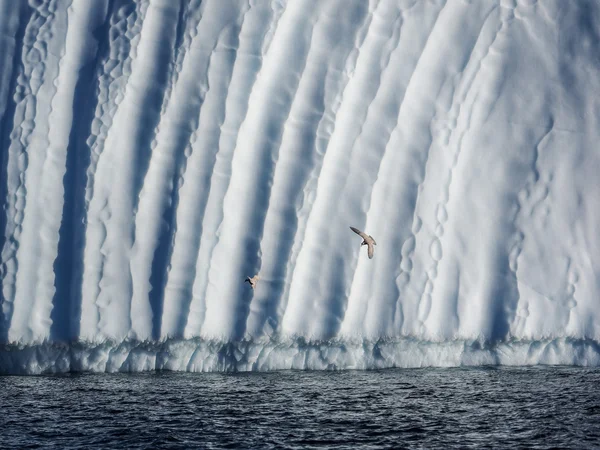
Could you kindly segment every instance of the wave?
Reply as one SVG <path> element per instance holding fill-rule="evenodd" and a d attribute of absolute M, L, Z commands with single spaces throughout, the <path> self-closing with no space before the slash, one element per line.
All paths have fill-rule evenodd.
<path fill-rule="evenodd" d="M 258 372 L 282 370 L 370 370 L 394 368 L 451 367 L 495 366 L 566 365 L 600 367 L 600 343 L 594 340 L 565 338 L 532 341 L 516 340 L 494 343 L 476 341 L 454 340 L 442 342 L 425 341 L 408 338 L 371 341 L 365 340 L 350 340 L 308 341 L 302 338 L 290 339 L 268 338 L 232 342 L 198 339 L 169 339 L 158 342 L 129 341 L 93 343 L 80 341 L 69 343 L 46 342 L 34 345 L 9 344 L 0 347 L 0 375 L 32 375 L 89 372 L 104 373 L 163 371 L 194 372 Z"/>

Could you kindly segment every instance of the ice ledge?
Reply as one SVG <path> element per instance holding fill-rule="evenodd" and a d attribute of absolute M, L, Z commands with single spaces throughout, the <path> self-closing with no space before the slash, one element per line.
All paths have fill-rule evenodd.
<path fill-rule="evenodd" d="M 198 339 L 155 342 L 124 341 L 119 343 L 107 342 L 96 344 L 77 342 L 69 344 L 49 343 L 34 345 L 5 345 L 0 347 L 0 374 L 43 374 L 77 372 L 135 372 L 161 370 L 199 372 L 267 371 L 292 369 L 307 370 L 326 370 L 437 367 L 453 367 L 495 365 L 518 366 L 541 365 L 571 365 L 593 367 L 600 367 L 600 343 L 592 340 L 560 338 L 540 341 L 515 340 L 493 344 L 483 344 L 477 341 L 428 342 L 410 339 L 350 342 L 337 340 L 318 342 L 308 342 L 302 339 L 290 340 L 269 339 L 226 343 Z"/>

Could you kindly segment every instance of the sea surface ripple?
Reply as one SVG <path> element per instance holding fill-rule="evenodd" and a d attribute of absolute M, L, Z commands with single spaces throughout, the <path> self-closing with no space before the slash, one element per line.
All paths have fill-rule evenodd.
<path fill-rule="evenodd" d="M 28 377 L 0 377 L 0 427 L 3 446 L 10 448 L 38 447 L 67 449 L 76 448 L 414 448 L 468 447 L 589 448 L 600 446 L 600 370 L 567 367 L 497 368 L 474 368 L 323 372 L 311 371 L 286 371 L 270 373 L 195 374 L 166 372 L 133 374 L 86 374 Z"/>

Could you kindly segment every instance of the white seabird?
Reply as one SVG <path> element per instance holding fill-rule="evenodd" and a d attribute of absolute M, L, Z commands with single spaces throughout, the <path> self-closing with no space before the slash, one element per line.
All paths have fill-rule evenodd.
<path fill-rule="evenodd" d="M 358 229 L 351 226 L 350 229 L 357 234 L 363 238 L 363 241 L 360 246 L 367 245 L 368 249 L 368 255 L 369 259 L 373 259 L 374 249 L 374 245 L 376 245 L 376 243 L 373 237 L 363 232 Z"/>

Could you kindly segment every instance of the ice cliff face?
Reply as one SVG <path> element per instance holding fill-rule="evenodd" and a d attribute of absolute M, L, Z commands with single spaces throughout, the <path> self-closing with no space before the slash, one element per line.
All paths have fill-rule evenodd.
<path fill-rule="evenodd" d="M 229 340 L 270 337 L 343 340 L 391 338 L 433 342 L 470 341 L 600 340 L 600 56 L 600 5 L 594 1 L 256 0 L 96 0 L 0 1 L 0 245 L 1 251 L 0 342 L 28 344 L 46 340 L 129 341 L 191 338 Z M 361 228 L 378 240 L 374 258 L 369 260 L 349 225 Z M 255 291 L 243 278 L 260 273 Z"/>

